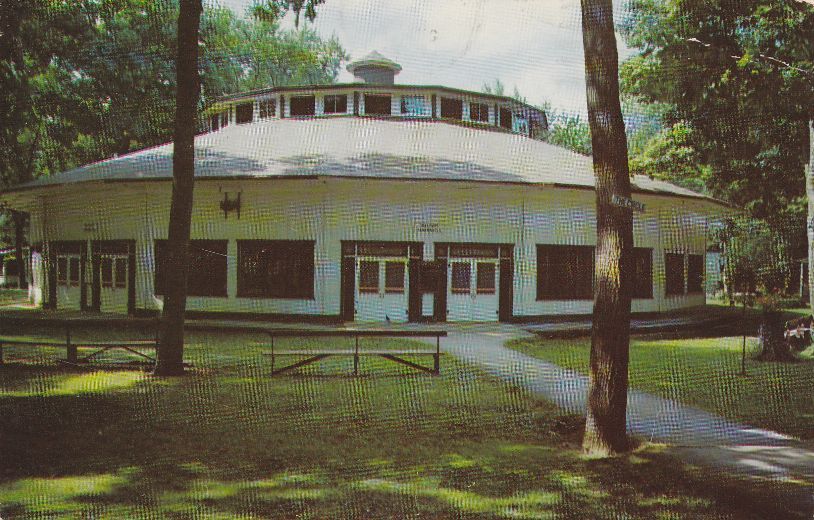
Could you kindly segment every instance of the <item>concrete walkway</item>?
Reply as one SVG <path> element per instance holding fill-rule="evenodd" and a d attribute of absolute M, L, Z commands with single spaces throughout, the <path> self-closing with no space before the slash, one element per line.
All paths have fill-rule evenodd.
<path fill-rule="evenodd" d="M 814 516 L 814 448 L 788 436 L 738 423 L 708 412 L 670 400 L 635 390 L 629 392 L 627 425 L 630 433 L 644 440 L 667 443 L 673 446 L 673 453 L 686 462 L 737 475 L 809 483 L 801 487 L 799 496 L 789 497 L 801 514 Z M 585 414 L 588 380 L 586 376 L 502 346 L 510 339 L 532 336 L 529 332 L 511 325 L 449 326 L 450 336 L 442 342 L 442 349 L 465 361 L 479 366 L 489 373 L 526 389 L 554 403 L 571 414 Z"/>

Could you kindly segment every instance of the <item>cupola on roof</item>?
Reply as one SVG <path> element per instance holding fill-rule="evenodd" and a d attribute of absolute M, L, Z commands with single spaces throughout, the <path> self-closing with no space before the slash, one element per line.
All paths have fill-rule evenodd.
<path fill-rule="evenodd" d="M 354 79 L 358 82 L 387 85 L 394 85 L 394 77 L 403 69 L 399 64 L 387 58 L 375 50 L 360 59 L 354 61 L 347 66 L 347 70 L 354 75 Z"/>

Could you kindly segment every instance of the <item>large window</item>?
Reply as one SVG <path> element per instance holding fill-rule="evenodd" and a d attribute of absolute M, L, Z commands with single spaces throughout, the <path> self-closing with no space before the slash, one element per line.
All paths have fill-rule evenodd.
<path fill-rule="evenodd" d="M 463 102 L 459 99 L 446 98 L 442 97 L 441 100 L 441 117 L 444 118 L 462 120 L 463 118 Z"/>
<path fill-rule="evenodd" d="M 470 120 L 478 122 L 488 122 L 488 105 L 483 103 L 470 103 Z"/>
<path fill-rule="evenodd" d="M 387 95 L 379 95 L 365 94 L 364 98 L 365 108 L 365 115 L 391 115 L 392 111 L 391 96 Z"/>
<path fill-rule="evenodd" d="M 347 95 L 326 95 L 324 98 L 324 105 L 323 112 L 326 114 L 347 113 Z"/>
<path fill-rule="evenodd" d="M 652 264 L 652 249 L 648 248 L 634 248 L 634 270 L 633 293 L 633 298 L 646 299 L 651 299 L 653 295 Z"/>
<path fill-rule="evenodd" d="M 254 102 L 248 102 L 246 103 L 242 103 L 236 106 L 236 123 L 239 124 L 248 123 L 253 120 Z"/>
<path fill-rule="evenodd" d="M 593 299 L 594 250 L 594 246 L 546 245 L 537 245 L 537 300 L 570 300 Z"/>
<path fill-rule="evenodd" d="M 188 273 L 188 296 L 208 296 L 223 297 L 227 296 L 227 240 L 191 240 L 188 251 L 189 266 Z M 166 293 L 167 250 L 168 244 L 166 240 L 156 240 L 155 245 L 155 295 L 162 295 Z"/>
<path fill-rule="evenodd" d="M 314 241 L 288 241 L 238 240 L 238 297 L 310 299 L 314 297 Z"/>
<path fill-rule="evenodd" d="M 667 295 L 679 295 L 684 294 L 685 285 L 684 270 L 684 253 L 675 253 L 665 252 L 665 287 Z"/>
<path fill-rule="evenodd" d="M 290 99 L 290 116 L 309 116 L 315 114 L 315 96 L 292 96 Z"/>
<path fill-rule="evenodd" d="M 687 274 L 687 293 L 703 293 L 704 264 L 704 256 L 695 254 L 688 255 Z"/>

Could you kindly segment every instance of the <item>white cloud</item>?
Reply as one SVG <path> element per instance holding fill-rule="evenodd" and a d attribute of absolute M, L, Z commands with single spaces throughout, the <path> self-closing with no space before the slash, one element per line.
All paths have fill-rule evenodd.
<path fill-rule="evenodd" d="M 400 63 L 404 68 L 397 81 L 408 84 L 436 84 L 479 91 L 483 84 L 499 78 L 511 91 L 515 85 L 531 103 L 553 102 L 554 106 L 569 112 L 585 114 L 586 109 L 581 29 L 580 4 L 578 0 L 327 0 L 319 7 L 314 26 L 324 37 L 335 35 L 353 57 L 359 57 L 374 49 Z M 252 0 L 220 0 L 224 4 L 242 15 Z M 343 70 L 339 81 L 348 81 L 352 76 Z M 620 56 L 626 57 L 631 51 L 620 45 Z M 615 10 L 616 17 L 622 15 L 621 2 Z"/>

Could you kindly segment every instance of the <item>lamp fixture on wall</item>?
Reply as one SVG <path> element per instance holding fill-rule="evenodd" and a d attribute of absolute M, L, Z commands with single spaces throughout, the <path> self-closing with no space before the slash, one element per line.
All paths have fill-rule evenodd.
<path fill-rule="evenodd" d="M 237 215 L 237 219 L 240 219 L 241 207 L 241 199 L 242 191 L 238 191 L 235 199 L 230 199 L 229 192 L 223 192 L 223 199 L 220 203 L 220 209 L 223 211 L 225 219 L 228 219 L 228 214 L 235 210 Z"/>

